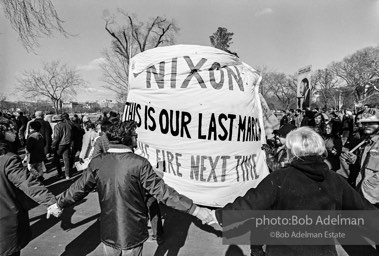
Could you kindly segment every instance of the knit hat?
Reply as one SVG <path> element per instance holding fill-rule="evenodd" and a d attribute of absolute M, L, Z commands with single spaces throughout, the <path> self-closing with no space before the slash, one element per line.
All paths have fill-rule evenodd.
<path fill-rule="evenodd" d="M 374 122 L 378 122 L 379 124 L 379 109 L 373 108 L 368 108 L 362 113 L 362 117 L 359 121 L 359 122 L 363 123 Z"/>

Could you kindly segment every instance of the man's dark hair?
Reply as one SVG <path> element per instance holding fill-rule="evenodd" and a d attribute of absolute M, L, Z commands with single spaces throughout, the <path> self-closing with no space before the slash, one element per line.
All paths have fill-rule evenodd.
<path fill-rule="evenodd" d="M 84 124 L 86 131 L 89 131 L 89 129 L 95 129 L 95 124 L 89 121 Z"/>
<path fill-rule="evenodd" d="M 68 120 L 69 118 L 69 114 L 67 113 L 62 113 L 61 116 L 62 119 L 64 119 Z"/>
<path fill-rule="evenodd" d="M 117 117 L 117 113 L 113 111 L 110 111 L 109 113 L 110 117 Z"/>
<path fill-rule="evenodd" d="M 108 131 L 106 132 L 108 140 L 113 143 L 123 144 L 129 146 L 133 145 L 132 144 L 132 140 L 133 132 L 137 127 L 137 123 L 135 121 L 129 120 L 130 121 L 119 122 L 115 123 L 110 126 Z"/>
<path fill-rule="evenodd" d="M 31 128 L 36 131 L 39 132 L 41 128 L 41 124 L 39 122 L 35 121 L 34 121 L 30 123 L 30 128 Z"/>
<path fill-rule="evenodd" d="M 105 121 L 101 123 L 101 131 L 105 133 L 107 132 L 112 124 L 110 121 Z"/>

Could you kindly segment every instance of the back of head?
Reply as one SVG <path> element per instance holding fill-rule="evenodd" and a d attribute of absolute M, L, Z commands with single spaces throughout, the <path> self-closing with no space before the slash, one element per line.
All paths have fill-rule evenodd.
<path fill-rule="evenodd" d="M 109 113 L 110 117 L 117 117 L 117 113 L 113 111 L 110 111 Z"/>
<path fill-rule="evenodd" d="M 83 116 L 82 121 L 83 123 L 90 122 L 90 120 L 88 116 Z"/>
<path fill-rule="evenodd" d="M 41 124 L 40 123 L 36 121 L 32 121 L 30 124 L 30 128 L 31 128 L 35 131 L 39 132 L 41 128 Z"/>
<path fill-rule="evenodd" d="M 80 120 L 78 116 L 75 114 L 74 115 L 71 120 L 73 120 L 71 121 L 77 124 L 80 124 Z"/>
<path fill-rule="evenodd" d="M 41 111 L 36 111 L 35 113 L 35 117 L 38 118 L 43 118 L 43 112 Z"/>
<path fill-rule="evenodd" d="M 112 125 L 112 123 L 106 120 L 107 121 L 101 122 L 101 132 L 106 133 Z"/>
<path fill-rule="evenodd" d="M 127 146 L 132 146 L 132 137 L 137 126 L 136 122 L 134 121 L 123 121 L 125 122 L 120 122 L 111 124 L 109 127 L 107 132 L 106 132 L 108 140 L 112 143 L 119 144 L 123 144 Z"/>
<path fill-rule="evenodd" d="M 69 120 L 69 116 L 68 113 L 62 113 L 61 116 L 62 120 Z"/>
<path fill-rule="evenodd" d="M 95 124 L 91 122 L 85 122 L 84 124 L 86 131 L 90 131 L 88 130 L 93 129 L 94 131 L 95 127 Z"/>
<path fill-rule="evenodd" d="M 321 156 L 326 152 L 325 145 L 324 141 L 321 136 L 309 127 L 302 127 L 297 129 L 290 132 L 287 136 L 286 140 L 286 144 L 287 150 L 290 155 L 290 159 L 294 157 L 299 158 L 307 156 Z"/>
<path fill-rule="evenodd" d="M 309 118 L 313 118 L 314 116 L 314 112 L 309 110 L 306 110 L 305 112 L 305 116 Z"/>

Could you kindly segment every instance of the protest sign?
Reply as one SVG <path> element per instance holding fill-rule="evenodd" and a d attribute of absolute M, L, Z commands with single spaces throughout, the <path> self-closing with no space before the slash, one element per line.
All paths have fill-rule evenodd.
<path fill-rule="evenodd" d="M 301 109 L 305 109 L 309 107 L 310 105 L 310 98 L 312 93 L 311 86 L 311 73 L 312 67 L 310 64 L 309 66 L 299 69 L 298 73 L 297 74 L 297 100 L 298 98 L 297 104 L 297 108 Z"/>
<path fill-rule="evenodd" d="M 233 55 L 212 47 L 188 45 L 177 45 L 152 49 L 138 54 L 131 59 L 129 75 L 130 90 L 122 119 L 136 121 L 138 125 L 138 135 L 139 147 L 137 153 L 145 157 L 155 166 L 159 164 L 164 167 L 164 179 L 166 183 L 198 204 L 218 207 L 232 201 L 238 196 L 244 195 L 248 189 L 256 186 L 269 172 L 265 162 L 265 154 L 261 149 L 262 143 L 266 143 L 262 109 L 258 89 L 261 78 L 257 72 Z"/>

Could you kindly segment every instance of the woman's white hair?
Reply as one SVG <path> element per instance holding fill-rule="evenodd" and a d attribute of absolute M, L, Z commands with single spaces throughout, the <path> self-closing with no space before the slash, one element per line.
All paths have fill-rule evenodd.
<path fill-rule="evenodd" d="M 301 127 L 294 130 L 289 133 L 286 138 L 286 143 L 287 151 L 290 155 L 290 158 L 296 157 L 298 158 L 306 156 L 315 155 L 322 155 L 326 153 L 325 143 L 321 136 L 309 127 Z"/>

